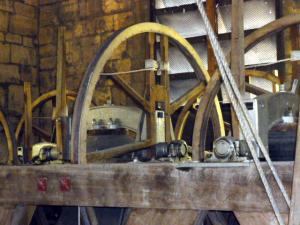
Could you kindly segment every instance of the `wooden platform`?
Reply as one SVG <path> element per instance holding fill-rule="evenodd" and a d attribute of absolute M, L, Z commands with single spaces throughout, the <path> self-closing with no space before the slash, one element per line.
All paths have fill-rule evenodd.
<path fill-rule="evenodd" d="M 255 167 L 252 163 L 238 164 L 193 164 L 193 168 L 187 165 L 177 169 L 178 164 L 156 163 L 131 163 L 127 164 L 67 165 L 33 166 L 0 166 L 0 204 L 11 205 L 22 203 L 30 205 L 38 205 L 42 204 L 53 205 L 70 205 L 93 206 L 174 209 L 201 209 L 258 212 L 273 212 Z M 291 188 L 293 166 L 293 162 L 274 163 L 282 180 L 289 192 Z M 287 213 L 288 209 L 276 186 L 275 188 L 277 201 L 282 213 Z M 46 184 L 46 190 L 41 188 Z"/>

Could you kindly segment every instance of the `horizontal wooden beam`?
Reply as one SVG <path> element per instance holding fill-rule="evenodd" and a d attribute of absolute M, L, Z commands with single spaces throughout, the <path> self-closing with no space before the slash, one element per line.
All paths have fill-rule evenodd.
<path fill-rule="evenodd" d="M 254 165 L 250 163 L 238 164 L 233 163 L 193 164 L 192 170 L 189 163 L 180 168 L 176 167 L 183 164 L 159 163 L 128 163 L 126 164 L 109 164 L 67 165 L 27 166 L 0 166 L 0 204 L 14 204 L 21 203 L 31 205 L 70 205 L 93 206 L 124 207 L 145 208 L 215 210 L 272 212 L 272 210 L 263 186 Z M 289 162 L 274 163 L 286 188 L 290 191 L 291 185 L 293 163 Z M 287 206 L 271 178 L 271 184 L 274 190 L 276 200 L 282 213 L 288 213 Z M 268 178 L 271 172 L 263 164 Z"/>

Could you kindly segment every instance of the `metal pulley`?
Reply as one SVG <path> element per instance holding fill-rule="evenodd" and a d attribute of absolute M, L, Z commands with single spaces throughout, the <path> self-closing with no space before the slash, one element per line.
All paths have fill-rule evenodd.
<path fill-rule="evenodd" d="M 213 142 L 213 152 L 215 157 L 219 159 L 228 160 L 233 158 L 236 157 L 237 154 L 235 150 L 235 142 L 234 138 L 229 136 L 224 136 L 226 137 L 221 137 L 217 139 Z"/>

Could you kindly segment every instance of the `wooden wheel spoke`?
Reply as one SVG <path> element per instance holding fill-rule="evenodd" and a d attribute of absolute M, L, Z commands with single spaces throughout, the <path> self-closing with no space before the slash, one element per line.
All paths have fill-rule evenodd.
<path fill-rule="evenodd" d="M 87 160 L 89 163 L 94 162 L 100 161 L 105 159 L 109 159 L 113 157 L 120 156 L 120 155 L 132 152 L 145 148 L 149 147 L 154 144 L 149 140 L 144 140 L 146 141 L 132 143 L 115 147 L 114 147 L 99 151 L 90 153 L 87 153 Z"/>
<path fill-rule="evenodd" d="M 246 82 L 245 87 L 246 91 L 253 94 L 258 95 L 266 94 L 270 94 L 271 92 L 268 91 L 257 86 L 247 83 Z"/>
<path fill-rule="evenodd" d="M 245 70 L 245 75 L 248 76 L 263 78 L 268 80 L 272 82 L 272 83 L 279 84 L 281 83 L 279 77 L 278 77 L 273 74 L 269 72 L 262 71 L 256 70 Z"/>
<path fill-rule="evenodd" d="M 35 125 L 32 126 L 33 130 L 33 133 L 49 142 L 51 141 L 51 134 L 45 130 Z"/>
<path fill-rule="evenodd" d="M 141 96 L 138 92 L 127 83 L 122 77 L 118 76 L 113 76 L 113 80 L 127 93 L 129 94 L 136 103 L 143 107 L 143 109 L 147 111 L 148 113 L 150 110 L 150 105 L 146 100 L 145 98 Z"/>
<path fill-rule="evenodd" d="M 171 104 L 171 109 L 170 111 L 172 115 L 176 110 L 177 110 L 183 105 L 187 102 L 193 99 L 193 102 L 196 101 L 197 97 L 199 97 L 204 90 L 205 88 L 205 84 L 202 82 L 190 90 L 184 95 L 182 96 L 178 99 L 172 103 Z"/>

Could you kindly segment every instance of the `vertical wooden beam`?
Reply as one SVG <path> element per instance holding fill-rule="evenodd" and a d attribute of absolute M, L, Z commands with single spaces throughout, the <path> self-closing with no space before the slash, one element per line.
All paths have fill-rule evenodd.
<path fill-rule="evenodd" d="M 291 202 L 289 218 L 289 225 L 299 225 L 300 223 L 300 192 L 299 194 L 300 188 L 300 121 L 298 121 L 297 136 L 296 150 L 295 157 L 294 169 L 293 178 L 292 191 Z M 299 115 L 300 117 L 300 112 Z"/>
<path fill-rule="evenodd" d="M 25 163 L 31 161 L 32 157 L 32 145 L 31 141 L 32 135 L 32 109 L 31 111 L 32 105 L 31 107 L 32 102 L 31 87 L 31 83 L 27 81 L 25 81 L 24 84 L 24 96 L 25 104 L 24 108 L 25 114 L 24 112 L 25 117 L 24 126 L 25 127 L 24 132 L 24 148 L 23 155 Z"/>
<path fill-rule="evenodd" d="M 165 117 L 165 140 L 166 142 L 170 142 L 172 138 L 171 137 L 171 126 L 170 97 L 170 83 L 169 76 L 167 68 L 162 69 L 161 80 L 161 85 L 163 85 L 164 89 L 164 97 Z M 160 44 L 161 58 L 162 63 L 167 64 L 169 63 L 169 42 L 168 37 L 163 35 L 164 36 L 161 36 Z"/>
<path fill-rule="evenodd" d="M 67 149 L 69 147 L 68 140 L 69 140 L 68 135 L 68 110 L 66 92 L 66 80 L 64 66 L 65 68 L 64 57 L 64 35 L 65 27 L 59 27 L 58 30 L 57 54 L 57 76 L 56 85 L 57 93 L 56 100 L 55 115 L 56 133 L 56 137 L 57 149 L 61 154 L 64 152 L 69 153 Z M 70 154 L 65 154 L 63 159 L 70 160 Z"/>
<path fill-rule="evenodd" d="M 155 100 L 153 96 L 153 88 L 155 84 L 155 72 L 153 71 L 149 71 L 146 78 L 146 87 L 148 91 L 147 97 L 149 101 L 150 105 L 150 111 L 147 116 L 147 133 L 148 139 L 154 141 L 156 138 L 156 133 L 155 114 Z M 155 34 L 153 33 L 149 33 L 148 36 L 148 44 L 147 49 L 148 53 L 147 54 L 149 59 L 154 59 L 155 57 Z"/>
<path fill-rule="evenodd" d="M 290 28 L 290 32 L 291 44 L 292 50 L 300 50 L 300 27 L 299 25 L 295 25 Z M 292 73 L 293 79 L 297 79 L 300 80 L 300 61 L 295 61 L 293 62 L 292 63 Z"/>
<path fill-rule="evenodd" d="M 216 0 L 208 0 L 210 1 L 206 1 L 207 15 L 214 31 L 217 35 L 218 33 L 218 17 L 216 5 Z M 211 76 L 217 68 L 217 64 L 212 47 L 210 41 L 207 41 L 207 51 L 208 71 Z"/>
<path fill-rule="evenodd" d="M 245 86 L 244 63 L 244 21 L 243 17 L 244 9 L 244 0 L 232 0 L 232 13 L 231 20 L 232 24 L 231 43 L 231 69 L 234 77 L 241 93 L 245 93 Z M 240 136 L 239 131 L 239 124 L 235 113 L 232 109 L 232 124 L 233 136 L 237 138 L 241 137 Z"/>

